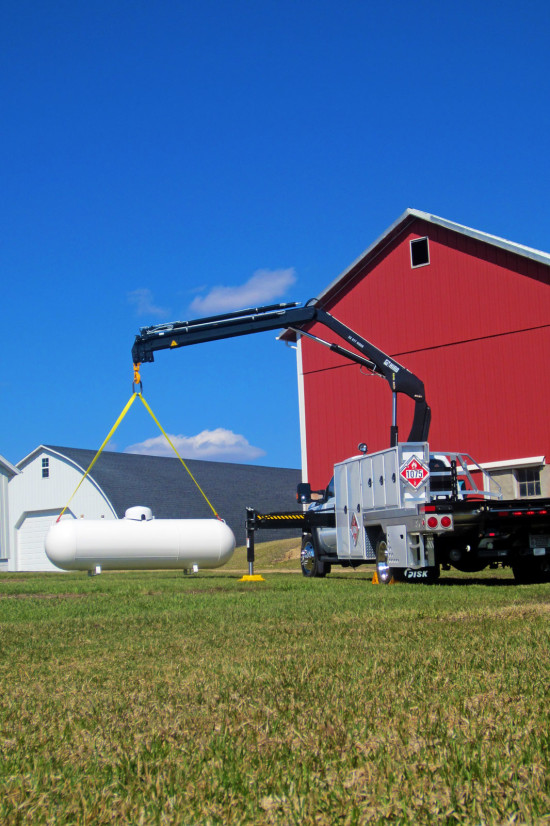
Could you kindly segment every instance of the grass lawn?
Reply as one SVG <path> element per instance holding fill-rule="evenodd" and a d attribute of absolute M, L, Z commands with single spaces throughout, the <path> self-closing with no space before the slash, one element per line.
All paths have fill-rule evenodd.
<path fill-rule="evenodd" d="M 264 583 L 241 583 L 236 568 L 189 576 L 174 572 L 112 573 L 89 579 L 85 574 L 0 574 L 0 823 L 5 824 L 177 824 L 550 823 L 550 706 L 549 699 L 550 585 L 515 586 L 507 573 L 459 578 L 446 576 L 439 585 L 372 586 L 368 569 L 348 573 L 337 570 L 324 580 L 307 580 L 296 573 L 280 573 L 298 565 L 291 546 L 259 548 L 257 570 L 267 570 Z"/>

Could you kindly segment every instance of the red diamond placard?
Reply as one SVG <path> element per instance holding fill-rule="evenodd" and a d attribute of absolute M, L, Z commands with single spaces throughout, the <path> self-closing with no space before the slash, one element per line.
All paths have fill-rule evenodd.
<path fill-rule="evenodd" d="M 357 544 L 359 533 L 359 526 L 354 512 L 351 519 L 350 529 L 354 545 L 357 546 Z"/>
<path fill-rule="evenodd" d="M 429 470 L 416 456 L 412 456 L 408 461 L 403 464 L 400 470 L 401 477 L 416 490 L 429 479 Z"/>

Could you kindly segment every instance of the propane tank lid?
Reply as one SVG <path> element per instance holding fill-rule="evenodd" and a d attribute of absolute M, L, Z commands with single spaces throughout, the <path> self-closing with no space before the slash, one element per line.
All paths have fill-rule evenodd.
<path fill-rule="evenodd" d="M 142 506 L 134 506 L 126 509 L 124 518 L 126 519 L 138 521 L 149 521 L 153 519 L 152 512 L 150 508 Z"/>

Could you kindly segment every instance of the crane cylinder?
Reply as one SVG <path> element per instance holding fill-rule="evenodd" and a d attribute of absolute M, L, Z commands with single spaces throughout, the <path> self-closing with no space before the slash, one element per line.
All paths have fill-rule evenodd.
<path fill-rule="evenodd" d="M 217 519 L 154 519 L 149 508 L 135 507 L 127 510 L 124 518 L 119 520 L 64 519 L 50 527 L 45 540 L 46 553 L 51 562 L 58 567 L 67 570 L 126 570 L 216 568 L 224 565 L 231 557 L 235 547 L 235 538 L 227 523 Z"/>

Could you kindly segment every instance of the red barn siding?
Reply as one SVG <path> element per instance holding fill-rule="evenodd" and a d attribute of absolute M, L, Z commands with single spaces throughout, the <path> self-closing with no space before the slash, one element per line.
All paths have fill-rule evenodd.
<path fill-rule="evenodd" d="M 550 269 L 545 265 L 418 219 L 389 243 L 375 260 L 359 266 L 348 282 L 323 303 L 328 310 L 422 378 L 432 412 L 431 447 L 466 451 L 482 462 L 550 454 L 550 431 L 547 419 L 550 395 L 544 375 L 550 359 Z M 302 342 L 308 473 L 313 486 L 325 485 L 334 462 L 356 453 L 358 441 L 366 441 L 371 451 L 388 446 L 391 414 L 391 392 L 385 380 L 361 375 L 359 369 L 306 339 Z M 428 236 L 431 264 L 411 269 L 409 239 Z M 399 395 L 398 414 L 401 440 L 406 439 L 412 419 L 412 402 Z M 327 330 L 314 326 L 311 331 L 327 338 Z"/>

